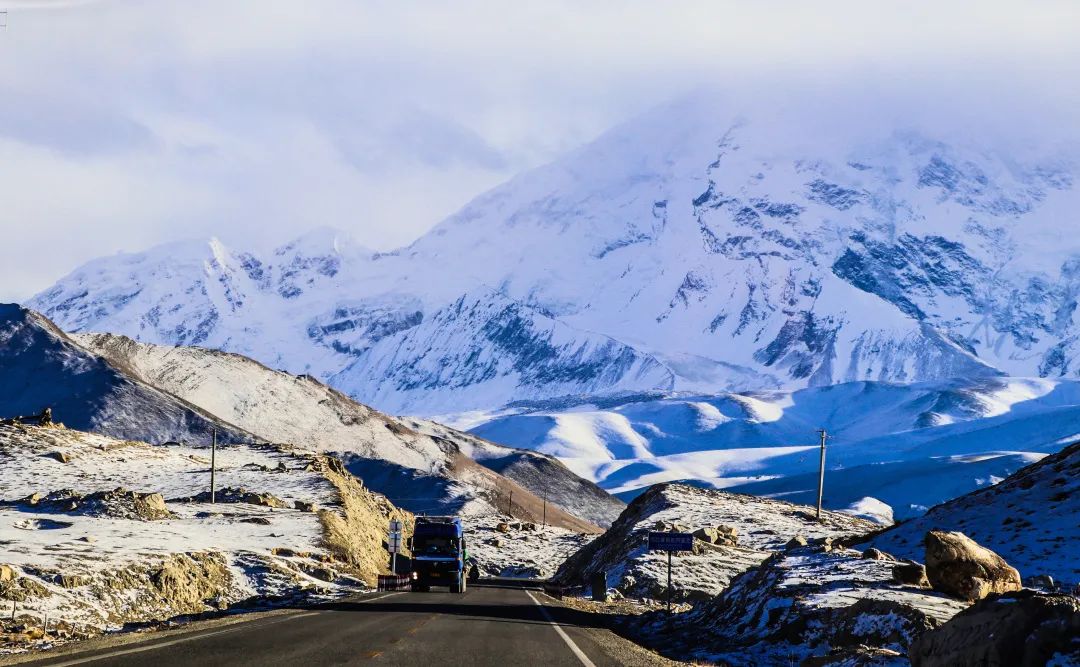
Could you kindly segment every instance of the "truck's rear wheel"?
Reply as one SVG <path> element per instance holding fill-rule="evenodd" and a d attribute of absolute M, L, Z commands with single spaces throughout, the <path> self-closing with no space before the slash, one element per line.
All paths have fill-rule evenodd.
<path fill-rule="evenodd" d="M 426 592 L 430 591 L 430 586 L 421 584 L 414 581 L 411 586 L 412 592 Z"/>

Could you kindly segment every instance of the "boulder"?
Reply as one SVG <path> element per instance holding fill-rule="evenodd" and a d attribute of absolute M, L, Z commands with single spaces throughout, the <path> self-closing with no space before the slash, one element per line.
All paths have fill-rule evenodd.
<path fill-rule="evenodd" d="M 4 564 L 0 564 L 0 582 L 7 581 L 13 581 L 16 576 L 15 570 L 11 566 Z"/>
<path fill-rule="evenodd" d="M 1024 581 L 1024 585 L 1031 588 L 1035 588 L 1053 591 L 1056 590 L 1055 582 L 1052 576 L 1044 574 L 1041 574 L 1030 577 Z"/>
<path fill-rule="evenodd" d="M 697 539 L 710 544 L 715 544 L 718 540 L 720 536 L 719 532 L 717 529 L 709 527 L 702 527 L 693 532 L 693 536 Z"/>
<path fill-rule="evenodd" d="M 727 546 L 737 546 L 738 542 L 738 531 L 737 527 L 721 524 L 716 527 L 719 537 L 715 543 Z"/>
<path fill-rule="evenodd" d="M 881 551 L 876 548 L 871 547 L 864 551 L 861 556 L 864 559 L 886 561 L 895 561 L 896 559 L 890 554 Z"/>
<path fill-rule="evenodd" d="M 1032 667 L 1046 665 L 1057 654 L 1061 664 L 1071 664 L 1080 658 L 1080 645 L 1075 641 L 1080 635 L 1080 600 L 1061 594 L 1045 594 L 1026 590 L 991 596 L 969 607 L 938 628 L 925 633 L 913 641 L 909 649 L 909 659 L 914 667 L 968 667 L 999 666 Z"/>
<path fill-rule="evenodd" d="M 510 533 L 510 525 L 505 522 L 500 522 L 495 526 L 495 530 L 502 533 Z"/>
<path fill-rule="evenodd" d="M 315 512 L 315 508 L 314 503 L 297 500 L 293 502 L 294 506 L 294 509 L 304 512 Z"/>
<path fill-rule="evenodd" d="M 71 458 L 67 453 L 59 451 L 54 451 L 45 455 L 61 463 L 66 463 L 70 462 Z"/>
<path fill-rule="evenodd" d="M 158 493 L 140 494 L 136 492 L 132 492 L 132 499 L 135 514 L 146 520 L 157 520 L 170 518 L 174 515 L 168 508 L 162 495 Z"/>
<path fill-rule="evenodd" d="M 900 584 L 905 585 L 916 586 L 922 588 L 929 588 L 930 584 L 927 578 L 926 569 L 924 565 L 911 561 L 904 561 L 894 566 L 892 570 L 892 576 L 894 581 Z"/>
<path fill-rule="evenodd" d="M 1020 590 L 1022 586 L 1019 573 L 997 554 L 959 532 L 929 531 L 924 538 L 926 570 L 928 579 L 933 589 L 966 600 L 974 601 L 982 599 L 992 593 L 1002 593 Z"/>
<path fill-rule="evenodd" d="M 785 549 L 789 550 L 808 546 L 808 541 L 806 537 L 802 535 L 797 535 L 794 537 L 785 544 Z"/>

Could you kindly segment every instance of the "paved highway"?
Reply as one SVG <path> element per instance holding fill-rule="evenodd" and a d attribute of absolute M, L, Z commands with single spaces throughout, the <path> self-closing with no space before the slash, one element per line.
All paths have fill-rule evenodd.
<path fill-rule="evenodd" d="M 470 587 L 467 593 L 457 596 L 438 589 L 429 593 L 383 593 L 363 599 L 273 615 L 263 615 L 229 625 L 212 625 L 180 634 L 175 631 L 146 635 L 144 641 L 112 646 L 81 649 L 20 664 L 57 667 L 84 665 L 91 667 L 153 665 L 163 667 L 190 667 L 194 665 L 241 665 L 317 667 L 323 665 L 405 665 L 426 667 L 473 665 L 481 666 L 544 665 L 583 667 L 672 664 L 597 626 L 592 615 L 553 605 L 539 592 L 513 588 Z"/>

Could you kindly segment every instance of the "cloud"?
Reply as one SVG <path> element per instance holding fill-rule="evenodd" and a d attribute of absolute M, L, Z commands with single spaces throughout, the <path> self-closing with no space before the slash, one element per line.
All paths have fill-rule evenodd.
<path fill-rule="evenodd" d="M 0 0 L 9 27 L 0 33 L 0 226 L 8 256 L 0 264 L 0 299 L 26 298 L 88 258 L 175 239 L 214 234 L 237 245 L 279 243 L 319 224 L 340 227 L 375 249 L 405 244 L 485 189 L 573 148 L 613 125 L 701 85 L 725 91 L 734 104 L 764 113 L 776 105 L 806 105 L 822 115 L 859 120 L 872 114 L 943 119 L 1005 137 L 1019 127 L 1063 134 L 1075 131 L 1080 67 L 1077 6 L 1074 2 L 859 2 L 574 1 L 525 3 L 467 0 L 453 3 L 332 0 L 246 2 L 238 0 L 46 2 Z"/>

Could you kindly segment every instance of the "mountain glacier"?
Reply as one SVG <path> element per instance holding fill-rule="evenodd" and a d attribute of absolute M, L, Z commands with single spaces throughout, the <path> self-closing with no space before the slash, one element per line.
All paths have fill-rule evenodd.
<path fill-rule="evenodd" d="M 208 346 L 244 354 L 292 372 L 312 374 L 383 410 L 427 415 L 495 407 L 512 401 L 657 390 L 712 392 L 821 386 L 852 381 L 910 382 L 991 376 L 1074 377 L 1080 372 L 1076 307 L 1080 281 L 1080 240 L 1069 233 L 1080 209 L 1075 182 L 1077 151 L 1067 147 L 1009 146 L 979 140 L 944 141 L 927 131 L 890 127 L 850 132 L 794 114 L 747 118 L 734 113 L 714 96 L 699 94 L 672 103 L 612 130 L 553 164 L 523 174 L 476 199 L 408 247 L 389 253 L 372 253 L 333 230 L 318 230 L 263 256 L 227 248 L 218 241 L 182 243 L 92 261 L 28 303 L 70 331 L 112 331 L 155 343 Z"/>

